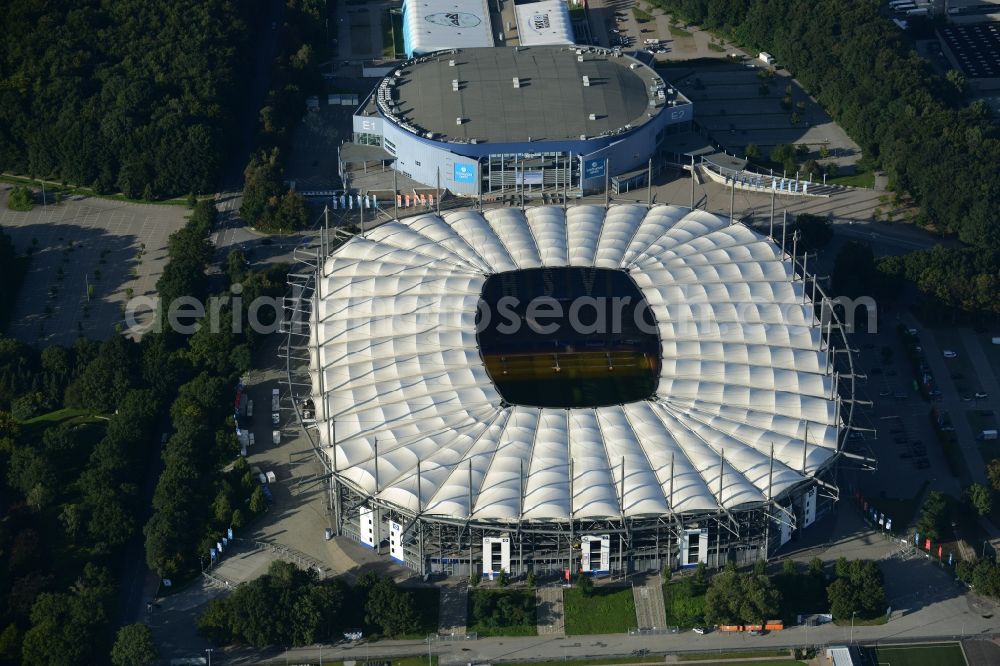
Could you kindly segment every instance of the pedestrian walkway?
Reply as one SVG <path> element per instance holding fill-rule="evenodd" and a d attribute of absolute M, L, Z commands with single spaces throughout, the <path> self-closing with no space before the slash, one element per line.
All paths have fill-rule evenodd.
<path fill-rule="evenodd" d="M 666 626 L 665 607 L 660 575 L 654 575 L 635 580 L 633 584 L 633 590 L 636 612 L 636 617 L 639 629 L 660 629 Z"/>
<path fill-rule="evenodd" d="M 537 630 L 539 635 L 565 635 L 563 599 L 563 589 L 561 585 L 536 586 L 536 614 Z"/>
<path fill-rule="evenodd" d="M 464 579 L 460 581 L 446 581 L 441 587 L 439 619 L 439 633 L 443 635 L 466 635 L 466 630 L 468 599 L 468 587 Z"/>

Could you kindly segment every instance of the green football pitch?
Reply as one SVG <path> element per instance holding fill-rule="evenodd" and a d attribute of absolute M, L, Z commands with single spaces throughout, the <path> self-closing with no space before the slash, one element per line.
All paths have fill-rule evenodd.
<path fill-rule="evenodd" d="M 875 666 L 968 666 L 958 643 L 937 643 L 932 644 L 891 647 L 881 647 L 875 648 Z"/>

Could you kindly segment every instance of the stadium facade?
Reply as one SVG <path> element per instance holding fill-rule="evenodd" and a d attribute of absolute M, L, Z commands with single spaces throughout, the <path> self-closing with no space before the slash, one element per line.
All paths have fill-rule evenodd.
<path fill-rule="evenodd" d="M 834 475 L 854 406 L 851 357 L 834 313 L 813 304 L 827 301 L 784 247 L 748 227 L 708 212 L 663 205 L 581 206 L 432 213 L 383 224 L 330 250 L 323 239 L 311 269 L 300 272 L 301 316 L 309 324 L 288 347 L 309 350 L 301 377 L 289 362 L 290 382 L 310 387 L 311 397 L 296 407 L 328 475 L 333 528 L 419 571 L 479 575 L 536 571 L 634 571 L 764 559 L 829 510 L 838 496 Z M 564 305 L 639 293 L 634 326 L 606 331 L 530 333 L 500 339 L 488 323 L 493 295 L 529 299 L 542 295 Z M 640 389 L 615 403 L 614 382 Z M 539 391 L 511 391 L 510 378 L 522 390 L 533 377 Z M 652 384 L 635 381 L 653 372 Z M 540 318 L 528 308 L 528 325 Z"/>
<path fill-rule="evenodd" d="M 523 46 L 500 48 L 458 48 L 435 52 L 406 61 L 380 83 L 353 116 L 354 143 L 381 147 L 393 168 L 418 182 L 464 196 L 488 196 L 521 188 L 566 191 L 573 194 L 603 191 L 608 177 L 645 170 L 648 160 L 669 135 L 690 129 L 694 105 L 646 64 L 619 50 L 573 46 Z"/>

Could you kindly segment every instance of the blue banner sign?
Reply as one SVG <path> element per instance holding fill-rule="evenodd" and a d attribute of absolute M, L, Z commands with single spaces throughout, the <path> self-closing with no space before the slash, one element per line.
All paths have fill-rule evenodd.
<path fill-rule="evenodd" d="M 454 181 L 457 183 L 475 183 L 475 166 L 471 164 L 461 163 L 454 163 Z"/>
<path fill-rule="evenodd" d="M 605 162 L 602 158 L 595 160 L 586 160 L 584 166 L 584 178 L 589 179 L 593 178 L 604 177 L 605 173 Z"/>

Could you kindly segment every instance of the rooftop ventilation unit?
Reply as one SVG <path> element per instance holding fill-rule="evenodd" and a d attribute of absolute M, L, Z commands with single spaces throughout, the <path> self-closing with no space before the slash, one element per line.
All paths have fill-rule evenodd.
<path fill-rule="evenodd" d="M 583 55 L 578 55 L 577 57 L 577 61 L 580 62 L 584 62 L 584 58 Z"/>
<path fill-rule="evenodd" d="M 583 86 L 585 87 L 589 87 L 590 85 L 590 81 L 589 76 L 584 75 L 582 78 Z"/>
<path fill-rule="evenodd" d="M 596 120 L 597 118 L 597 114 L 593 113 L 590 113 L 589 115 L 589 119 L 592 120 Z"/>
<path fill-rule="evenodd" d="M 454 79 L 453 81 L 452 79 L 452 90 L 457 92 L 458 90 L 459 92 L 459 81 L 458 79 Z"/>
<path fill-rule="evenodd" d="M 639 65 L 638 63 L 631 63 L 628 67 L 632 70 L 638 69 Z"/>
<path fill-rule="evenodd" d="M 587 139 L 587 135 L 585 134 L 581 134 L 580 136 L 580 140 L 585 140 Z"/>
<path fill-rule="evenodd" d="M 457 117 L 456 120 L 456 125 L 462 125 L 463 123 L 463 118 L 459 117 Z"/>
<path fill-rule="evenodd" d="M 520 81 L 518 77 L 513 77 L 512 79 L 514 89 L 515 88 L 520 88 Z"/>
<path fill-rule="evenodd" d="M 448 62 L 448 64 L 450 67 L 454 67 L 456 65 L 456 61 L 454 59 L 450 59 Z"/>

